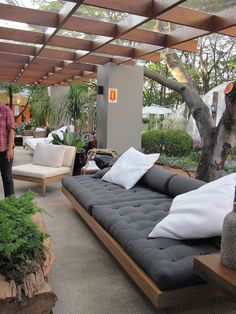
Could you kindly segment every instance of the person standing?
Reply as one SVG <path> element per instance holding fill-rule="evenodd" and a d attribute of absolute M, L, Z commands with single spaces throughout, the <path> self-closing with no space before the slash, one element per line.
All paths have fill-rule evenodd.
<path fill-rule="evenodd" d="M 12 176 L 12 168 L 14 153 L 14 148 L 15 126 L 14 115 L 9 107 L 0 103 L 0 168 L 2 179 L 4 189 L 4 193 L 5 197 L 14 194 L 14 184 Z"/>

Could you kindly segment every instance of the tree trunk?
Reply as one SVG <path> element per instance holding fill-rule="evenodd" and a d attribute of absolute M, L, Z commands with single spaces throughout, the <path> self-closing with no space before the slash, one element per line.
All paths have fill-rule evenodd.
<path fill-rule="evenodd" d="M 13 108 L 13 98 L 12 85 L 10 84 L 8 88 L 9 96 L 9 105 L 12 110 Z"/>
<path fill-rule="evenodd" d="M 184 69 L 176 53 L 172 52 L 168 52 L 165 57 L 168 67 L 173 76 L 179 81 L 177 82 L 169 79 L 158 73 L 145 68 L 144 73 L 145 76 L 156 81 L 165 86 L 180 93 L 190 112 L 195 120 L 203 143 L 203 147 L 199 164 L 197 170 L 197 178 L 209 182 L 219 177 L 223 168 L 226 159 L 230 151 L 236 140 L 236 82 L 232 83 L 230 92 L 226 94 L 226 109 L 217 127 L 214 126 L 211 114 L 208 107 L 206 106 L 193 84 L 191 77 Z"/>
<path fill-rule="evenodd" d="M 76 119 L 74 122 L 75 134 L 76 132 L 77 138 L 80 138 L 81 134 L 81 120 L 80 119 Z"/>

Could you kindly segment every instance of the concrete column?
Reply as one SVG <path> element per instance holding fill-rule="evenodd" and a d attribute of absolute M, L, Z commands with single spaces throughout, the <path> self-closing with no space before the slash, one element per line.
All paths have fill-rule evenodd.
<path fill-rule="evenodd" d="M 111 63 L 98 67 L 97 79 L 98 77 L 98 86 L 103 86 L 103 95 L 98 95 L 97 126 L 97 140 L 99 148 L 113 148 L 117 149 L 118 153 L 122 153 L 132 146 L 137 149 L 141 149 L 142 110 L 143 96 L 143 68 L 139 66 L 119 65 Z M 109 100 L 109 89 L 117 89 L 117 102 L 112 102 L 113 98 Z"/>
<path fill-rule="evenodd" d="M 61 100 L 61 98 L 65 96 L 67 93 L 69 89 L 69 87 L 65 86 L 67 87 L 61 86 L 52 86 L 48 87 L 48 94 L 51 98 L 54 101 Z"/>

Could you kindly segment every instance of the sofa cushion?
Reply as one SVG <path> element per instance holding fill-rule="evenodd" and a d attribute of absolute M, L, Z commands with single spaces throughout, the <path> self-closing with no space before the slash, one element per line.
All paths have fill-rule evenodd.
<path fill-rule="evenodd" d="M 156 225 L 148 237 L 163 237 L 179 239 L 196 239 L 217 236 L 221 235 L 225 215 L 233 209 L 233 205 L 235 193 L 236 179 L 236 173 L 233 173 L 206 184 L 198 189 L 176 196 L 173 201 L 170 210 L 169 215 Z"/>
<path fill-rule="evenodd" d="M 206 183 L 206 182 L 192 178 L 184 176 L 177 175 L 172 177 L 171 177 L 168 183 L 168 192 L 170 196 L 174 197 L 181 194 L 197 189 Z"/>
<path fill-rule="evenodd" d="M 147 155 L 140 152 L 132 147 L 127 150 L 127 151 L 123 153 L 111 168 L 101 179 L 112 183 L 121 185 L 127 190 L 133 187 L 144 174 L 151 168 L 158 158 L 160 154 L 151 154 Z"/>
<path fill-rule="evenodd" d="M 176 176 L 176 174 L 163 169 L 160 167 L 155 165 L 149 169 L 144 175 L 141 179 L 141 183 L 155 191 L 157 191 L 163 193 L 167 193 L 168 191 L 168 184 L 171 178 L 175 176 Z"/>
<path fill-rule="evenodd" d="M 15 175 L 19 175 L 32 177 L 41 178 L 47 178 L 59 175 L 61 175 L 66 174 L 64 175 L 70 174 L 70 170 L 72 170 L 68 167 L 51 167 L 38 165 L 28 164 L 23 164 L 25 165 L 14 166 L 12 169 L 12 173 Z"/>
<path fill-rule="evenodd" d="M 92 215 L 122 247 L 128 254 L 157 284 L 161 290 L 170 290 L 195 285 L 204 281 L 193 272 L 193 257 L 197 255 L 203 255 L 220 251 L 211 239 L 182 241 L 173 239 L 162 238 L 154 239 L 147 239 L 148 235 L 158 221 L 161 221 L 168 213 L 172 201 L 170 197 L 163 199 L 161 196 L 160 199 L 140 201 L 138 200 L 120 203 L 113 203 L 110 205 L 98 205 L 93 207 Z"/>
<path fill-rule="evenodd" d="M 140 184 L 129 190 L 126 190 L 122 187 L 118 185 L 107 182 L 93 177 L 89 175 L 85 175 L 83 176 L 79 176 L 67 177 L 62 180 L 62 184 L 77 200 L 88 212 L 91 212 L 92 206 L 101 204 L 112 204 L 116 202 L 123 202 L 133 200 L 144 200 L 155 199 L 159 197 L 160 194 L 162 198 L 169 198 L 166 195 L 153 191 L 146 187 Z"/>
<path fill-rule="evenodd" d="M 32 164 L 44 166 L 53 167 L 62 167 L 65 151 L 65 146 L 42 143 L 38 143 L 34 152 Z"/>
<path fill-rule="evenodd" d="M 76 147 L 72 146 L 63 146 L 65 147 L 65 151 L 63 160 L 63 164 L 61 164 L 65 167 L 72 167 L 75 159 L 76 149 Z"/>
<path fill-rule="evenodd" d="M 105 168 L 104 168 L 95 173 L 92 177 L 94 178 L 98 178 L 101 179 L 111 168 L 112 167 L 107 167 Z"/>

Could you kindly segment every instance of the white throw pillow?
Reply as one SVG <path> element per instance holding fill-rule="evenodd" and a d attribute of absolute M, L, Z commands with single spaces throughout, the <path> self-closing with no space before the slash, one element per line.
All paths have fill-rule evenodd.
<path fill-rule="evenodd" d="M 54 167 L 62 167 L 65 151 L 65 147 L 60 145 L 56 145 L 43 143 L 38 143 L 34 152 L 33 159 L 33 164 L 45 166 Z"/>
<path fill-rule="evenodd" d="M 236 180 L 236 172 L 206 184 L 196 190 L 176 196 L 173 201 L 168 215 L 162 221 L 157 224 L 149 235 L 150 238 L 164 237 L 178 239 L 194 239 L 212 237 L 221 235 L 222 231 L 224 217 L 233 208 Z"/>
<path fill-rule="evenodd" d="M 102 178 L 103 180 L 123 186 L 125 189 L 129 189 L 133 187 L 137 182 L 153 165 L 159 157 L 160 154 L 151 154 L 147 155 L 142 153 L 132 147 L 125 152 L 124 152 L 114 164 L 111 168 Z"/>

